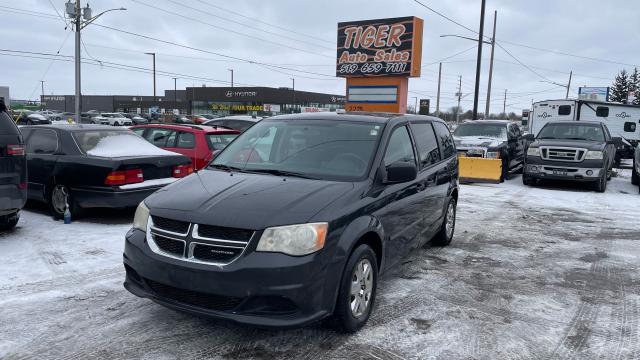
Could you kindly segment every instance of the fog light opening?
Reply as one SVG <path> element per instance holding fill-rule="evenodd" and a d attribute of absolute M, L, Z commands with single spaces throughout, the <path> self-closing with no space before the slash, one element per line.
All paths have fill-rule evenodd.
<path fill-rule="evenodd" d="M 539 171 L 538 170 L 537 166 L 531 166 L 531 171 L 535 172 Z"/>
<path fill-rule="evenodd" d="M 589 176 L 593 175 L 593 171 L 592 170 L 588 170 L 587 169 L 586 174 Z"/>

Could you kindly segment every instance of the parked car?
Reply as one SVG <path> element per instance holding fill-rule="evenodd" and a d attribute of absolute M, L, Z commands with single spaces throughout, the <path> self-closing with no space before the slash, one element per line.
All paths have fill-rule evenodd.
<path fill-rule="evenodd" d="M 128 126 L 132 125 L 132 120 L 127 118 L 123 116 L 118 113 L 101 113 L 100 115 L 96 116 L 92 119 L 93 122 L 104 125 L 119 126 Z"/>
<path fill-rule="evenodd" d="M 25 111 L 19 116 L 16 122 L 19 125 L 38 125 L 51 124 L 51 120 L 47 117 L 37 112 Z"/>
<path fill-rule="evenodd" d="M 636 185 L 640 185 L 640 145 L 636 147 L 634 154 L 631 180 L 632 184 Z"/>
<path fill-rule="evenodd" d="M 157 148 L 134 134 L 130 130 L 98 125 L 48 125 L 35 127 L 28 126 L 21 129 L 25 139 L 29 174 L 28 191 L 29 199 L 46 202 L 49 206 L 53 216 L 61 219 L 68 203 L 71 214 L 76 215 L 82 208 L 97 208 L 102 207 L 121 208 L 135 206 L 147 196 L 164 186 L 192 172 L 190 160 L 182 155 Z"/>
<path fill-rule="evenodd" d="M 173 123 L 178 124 L 194 124 L 194 120 L 186 116 L 180 115 L 178 116 L 173 116 L 172 121 Z"/>
<path fill-rule="evenodd" d="M 0 230 L 8 230 L 13 228 L 18 222 L 21 210 L 26 202 L 27 194 L 27 169 L 24 143 L 21 133 L 10 116 L 6 113 L 5 109 L 0 109 Z M 0 104 L 1 108 L 5 108 L 5 104 Z"/>
<path fill-rule="evenodd" d="M 612 169 L 616 156 L 616 150 L 615 141 L 604 123 L 595 121 L 556 121 L 545 124 L 539 132 L 534 142 L 528 148 L 522 182 L 526 185 L 534 185 L 538 180 L 552 179 L 591 182 L 595 184 L 597 191 L 604 192 L 607 186 L 607 182 L 611 177 Z"/>
<path fill-rule="evenodd" d="M 195 170 L 197 171 L 203 168 L 210 162 L 213 157 L 213 152 L 221 150 L 238 136 L 241 132 L 235 130 L 227 129 L 220 129 L 213 127 L 198 125 L 192 125 L 151 124 L 147 125 L 135 126 L 129 128 L 135 133 L 141 136 L 151 143 L 160 148 L 182 154 L 190 158 Z"/>
<path fill-rule="evenodd" d="M 210 166 L 152 195 L 138 206 L 132 230 L 126 234 L 124 257 L 126 273 L 125 288 L 137 296 L 149 298 L 165 306 L 197 314 L 255 325 L 280 327 L 301 326 L 333 315 L 344 331 L 355 331 L 365 324 L 371 313 L 376 295 L 378 276 L 400 262 L 407 253 L 432 239 L 437 245 L 448 245 L 453 237 L 458 194 L 456 153 L 453 140 L 443 121 L 433 117 L 372 114 L 327 114 L 315 113 L 278 116 L 260 122 L 243 133 L 214 159 Z"/>
<path fill-rule="evenodd" d="M 149 122 L 149 120 L 139 115 L 133 115 L 131 118 L 132 121 L 134 125 L 139 125 L 148 124 Z"/>
<path fill-rule="evenodd" d="M 236 130 L 243 132 L 261 120 L 262 118 L 258 117 L 254 117 L 246 115 L 239 115 L 235 116 L 230 116 L 217 118 L 203 123 L 205 125 L 211 126 L 224 127 Z"/>
<path fill-rule="evenodd" d="M 508 180 L 511 172 L 515 170 L 521 170 L 523 166 L 525 150 L 529 143 L 520 131 L 519 127 L 515 124 L 505 120 L 475 120 L 463 123 L 456 127 L 453 133 L 458 153 L 462 156 L 487 158 L 496 159 L 502 159 L 502 174 L 501 181 Z"/>

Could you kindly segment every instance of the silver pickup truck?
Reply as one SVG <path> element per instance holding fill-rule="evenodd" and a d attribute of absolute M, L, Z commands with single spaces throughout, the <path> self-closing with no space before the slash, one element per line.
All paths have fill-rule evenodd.
<path fill-rule="evenodd" d="M 540 131 L 534 142 L 530 144 L 525 159 L 525 165 L 523 175 L 523 184 L 532 185 L 543 179 L 567 180 L 592 183 L 598 192 L 604 192 L 607 186 L 607 182 L 611 177 L 611 172 L 615 159 L 616 151 L 615 142 L 606 126 L 602 122 L 572 121 L 548 122 Z"/>

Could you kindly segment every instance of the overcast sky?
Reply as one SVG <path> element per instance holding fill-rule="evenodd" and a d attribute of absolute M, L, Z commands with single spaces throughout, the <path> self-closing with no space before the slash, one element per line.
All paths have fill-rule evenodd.
<path fill-rule="evenodd" d="M 95 14 L 110 8 L 127 7 L 127 11 L 111 12 L 97 20 L 97 24 L 165 40 L 204 51 L 192 50 L 91 25 L 83 31 L 83 58 L 101 60 L 105 66 L 83 64 L 83 94 L 151 95 L 153 90 L 151 74 L 112 68 L 113 63 L 150 69 L 152 58 L 144 52 L 156 52 L 157 70 L 185 75 L 158 76 L 158 94 L 173 87 L 173 77 L 178 77 L 178 88 L 189 86 L 225 86 L 230 77 L 229 69 L 233 67 L 236 85 L 246 84 L 278 87 L 291 85 L 290 78 L 296 77 L 296 89 L 302 90 L 344 94 L 345 80 L 331 77 L 335 74 L 336 23 L 343 21 L 402 16 L 417 16 L 424 19 L 423 68 L 422 77 L 410 79 L 410 97 L 431 98 L 434 107 L 436 98 L 438 61 L 475 46 L 473 42 L 456 38 L 440 38 L 444 34 L 455 34 L 472 37 L 477 35 L 438 16 L 411 0 L 233 0 L 102 0 L 89 2 Z M 570 96 L 577 96 L 578 86 L 610 86 L 614 75 L 626 65 L 612 63 L 639 64 L 640 1 L 564 0 L 521 1 L 507 0 L 487 0 L 486 34 L 490 36 L 494 10 L 498 11 L 497 38 L 504 48 L 538 74 L 528 70 L 497 46 L 491 112 L 502 111 L 504 92 L 507 88 L 507 110 L 519 112 L 534 100 L 564 97 L 564 88 L 540 81 L 568 82 L 569 70 L 575 71 Z M 73 55 L 74 36 L 57 15 L 54 8 L 63 13 L 64 0 L 0 0 L 0 11 L 4 16 L 2 23 L 2 49 L 46 53 Z M 45 94 L 74 94 L 73 62 L 8 56 L 0 51 L 1 85 L 9 86 L 13 99 L 37 99 L 40 94 L 40 80 L 45 80 Z M 462 74 L 463 109 L 472 108 L 476 49 L 444 60 L 441 109 L 454 107 L 458 76 Z M 480 0 L 419 0 L 475 31 L 479 25 Z M 489 48 L 485 45 L 480 98 L 483 112 L 487 85 Z M 595 61 L 516 46 L 509 42 L 610 61 Z M 279 68 L 271 68 L 216 56 L 211 52 L 271 64 L 278 64 Z M 200 79 L 185 79 L 188 75 Z"/>

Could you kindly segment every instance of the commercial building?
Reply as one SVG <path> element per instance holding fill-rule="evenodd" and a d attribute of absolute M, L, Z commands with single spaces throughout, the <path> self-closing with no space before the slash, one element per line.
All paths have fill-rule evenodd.
<path fill-rule="evenodd" d="M 319 111 L 333 111 L 344 107 L 345 99 L 344 95 L 336 95 L 303 91 L 286 88 L 254 87 L 188 87 L 184 90 L 166 90 L 163 96 L 133 96 L 111 95 L 83 95 L 81 107 L 83 111 L 95 110 L 103 112 L 158 113 L 170 113 L 176 111 L 182 114 L 203 114 L 226 115 L 249 114 L 254 115 L 273 115 L 298 112 Z M 74 111 L 74 95 L 44 95 L 41 100 L 47 109 L 62 111 Z"/>

